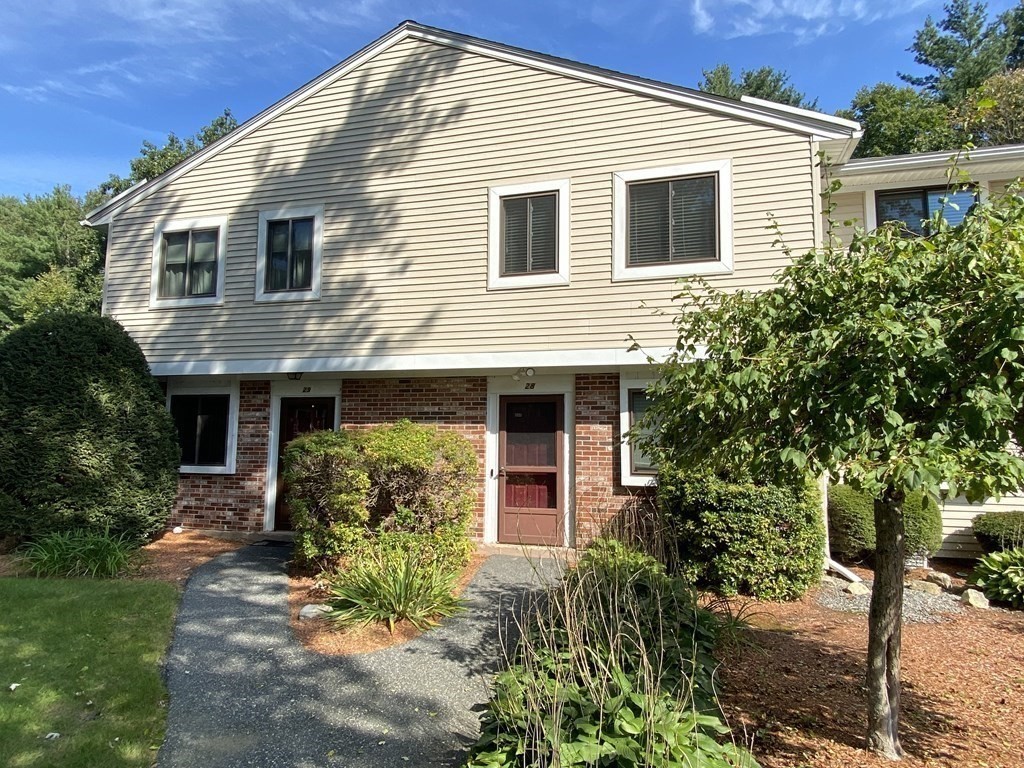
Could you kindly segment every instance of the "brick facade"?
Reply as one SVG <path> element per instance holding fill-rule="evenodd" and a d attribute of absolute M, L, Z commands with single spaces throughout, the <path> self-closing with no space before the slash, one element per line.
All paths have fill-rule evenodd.
<path fill-rule="evenodd" d="M 483 377 L 451 377 L 447 378 L 369 379 L 348 379 L 343 381 L 341 399 L 341 427 L 346 428 L 358 428 L 396 421 L 404 418 L 414 422 L 433 424 L 443 429 L 452 429 L 468 439 L 477 453 L 479 470 L 477 499 L 470 534 L 479 540 L 483 535 L 487 393 L 487 379 Z"/>
<path fill-rule="evenodd" d="M 261 531 L 264 525 L 266 478 L 271 400 L 269 381 L 241 381 L 239 387 L 239 407 L 235 473 L 231 475 L 201 474 L 185 473 L 180 476 L 178 494 L 170 524 L 192 528 L 228 531 Z"/>

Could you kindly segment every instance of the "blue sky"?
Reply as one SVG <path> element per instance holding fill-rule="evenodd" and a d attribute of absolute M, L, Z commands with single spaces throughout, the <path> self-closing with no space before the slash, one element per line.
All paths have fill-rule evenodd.
<path fill-rule="evenodd" d="M 64 182 L 80 195 L 114 172 L 124 174 L 144 139 L 161 144 L 169 131 L 188 136 L 228 107 L 243 121 L 407 19 L 681 85 L 696 86 L 703 70 L 725 61 L 736 70 L 768 64 L 788 71 L 794 84 L 830 112 L 847 105 L 859 86 L 896 78 L 897 71 L 919 72 L 906 48 L 927 15 L 942 17 L 942 0 L 595 0 L 522 0 L 507 4 L 464 0 L 86 0 L 2 0 L 0 16 L 0 195 L 41 194 Z M 993 14 L 1013 5 L 1012 0 L 989 2 Z"/>

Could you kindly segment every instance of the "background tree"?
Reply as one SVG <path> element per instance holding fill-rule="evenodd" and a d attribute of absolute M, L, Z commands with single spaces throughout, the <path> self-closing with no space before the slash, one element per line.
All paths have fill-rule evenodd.
<path fill-rule="evenodd" d="M 938 497 L 943 480 L 951 496 L 963 493 L 973 501 L 1024 487 L 1024 457 L 1005 446 L 1024 445 L 1024 246 L 1024 198 L 1017 193 L 983 203 L 956 229 L 937 219 L 928 238 L 915 237 L 893 224 L 857 236 L 849 248 L 816 249 L 796 258 L 779 274 L 777 288 L 758 293 L 721 291 L 697 282 L 684 288 L 677 317 L 678 345 L 651 390 L 652 403 L 640 426 L 652 429 L 649 447 L 670 465 L 697 470 L 748 472 L 759 479 L 794 482 L 806 474 L 845 471 L 847 482 L 875 497 L 876 571 L 869 615 L 867 746 L 893 760 L 903 754 L 899 738 L 901 613 L 903 598 L 903 502 L 910 492 Z"/>
<path fill-rule="evenodd" d="M 225 109 L 223 113 L 201 129 L 194 135 L 183 140 L 172 132 L 163 146 L 158 146 L 148 141 L 143 142 L 139 156 L 130 161 L 130 173 L 126 178 L 112 173 L 108 180 L 100 185 L 100 191 L 105 195 L 115 195 L 144 180 L 153 179 L 238 127 L 238 122 L 229 109 Z"/>
<path fill-rule="evenodd" d="M 944 150 L 958 146 L 956 134 L 950 124 L 948 107 L 910 87 L 881 82 L 870 88 L 861 88 L 854 97 L 850 109 L 838 111 L 838 115 L 859 122 L 864 129 L 864 134 L 855 151 L 855 157 L 872 157 Z"/>
<path fill-rule="evenodd" d="M 953 0 L 944 6 L 946 16 L 936 23 L 929 15 L 908 50 L 915 54 L 914 61 L 934 71 L 921 77 L 900 73 L 900 78 L 944 103 L 951 104 L 959 101 L 988 78 L 1006 67 L 1020 40 L 1015 40 L 1016 17 L 1010 12 L 989 23 L 986 3 L 978 2 L 971 4 L 969 0 Z"/>
<path fill-rule="evenodd" d="M 969 135 L 974 144 L 982 146 L 1011 144 L 1024 142 L 1024 67 L 992 76 L 951 112 L 951 120 L 964 135 Z"/>
<path fill-rule="evenodd" d="M 817 109 L 817 99 L 809 100 L 791 84 L 787 73 L 768 66 L 761 67 L 755 70 L 742 70 L 738 79 L 734 78 L 730 66 L 723 63 L 710 70 L 702 70 L 703 78 L 698 84 L 699 90 L 730 98 L 737 99 L 745 95 L 787 105 L 809 109 Z"/>

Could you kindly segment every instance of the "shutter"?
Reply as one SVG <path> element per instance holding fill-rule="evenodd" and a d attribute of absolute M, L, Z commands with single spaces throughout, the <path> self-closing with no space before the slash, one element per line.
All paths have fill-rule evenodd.
<path fill-rule="evenodd" d="M 501 271 L 502 275 L 523 274 L 529 272 L 529 198 L 510 198 L 502 200 L 503 231 L 502 236 L 502 264 Z"/>
<path fill-rule="evenodd" d="M 530 249 L 529 272 L 552 272 L 557 270 L 557 194 L 548 194 L 529 198 L 530 206 Z"/>
<path fill-rule="evenodd" d="M 669 183 L 664 181 L 632 184 L 628 188 L 628 266 L 638 266 L 663 263 L 670 261 L 669 238 Z"/>
<path fill-rule="evenodd" d="M 717 260 L 716 189 L 716 176 L 702 176 L 671 181 L 671 262 Z"/>

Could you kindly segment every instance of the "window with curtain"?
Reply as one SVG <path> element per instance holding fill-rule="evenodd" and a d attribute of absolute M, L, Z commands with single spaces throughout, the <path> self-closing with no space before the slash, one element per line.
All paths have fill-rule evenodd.
<path fill-rule="evenodd" d="M 627 267 L 671 264 L 701 261 L 714 261 L 718 259 L 717 174 L 630 183 L 627 187 Z"/>
<path fill-rule="evenodd" d="M 632 474 L 641 475 L 656 475 L 656 469 L 650 456 L 636 445 L 636 441 L 632 440 L 629 447 L 630 453 L 630 467 Z M 646 411 L 649 403 L 648 395 L 644 389 L 629 389 L 628 394 L 628 402 L 630 422 L 630 428 L 633 428 Z M 642 436 L 647 436 L 648 432 L 641 432 Z"/>
<path fill-rule="evenodd" d="M 171 395 L 170 410 L 177 429 L 181 454 L 181 466 L 225 466 L 227 462 L 230 398 L 228 394 L 193 394 L 187 395 Z"/>
<path fill-rule="evenodd" d="M 163 262 L 159 294 L 160 298 L 177 298 L 215 296 L 217 291 L 218 249 L 219 230 L 215 228 L 163 233 Z"/>
<path fill-rule="evenodd" d="M 557 244 L 558 240 L 558 193 L 547 193 L 535 195 L 501 198 L 501 276 L 554 272 L 558 270 Z"/>
<path fill-rule="evenodd" d="M 310 217 L 267 221 L 265 288 L 267 292 L 312 290 L 312 283 L 315 217 Z"/>
<path fill-rule="evenodd" d="M 943 217 L 950 225 L 955 226 L 961 223 L 977 199 L 977 193 L 975 189 L 953 190 L 945 188 L 919 188 L 876 192 L 876 214 L 878 224 L 893 221 L 901 222 L 906 229 L 920 235 L 927 234 L 927 222 L 937 211 L 941 211 Z"/>

